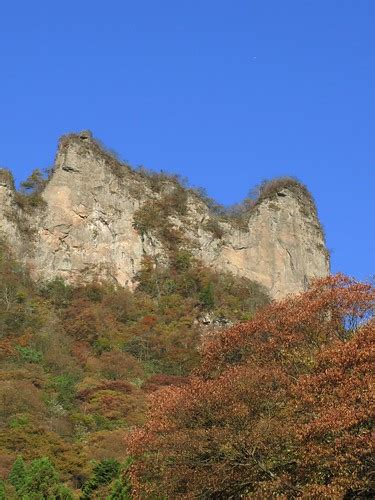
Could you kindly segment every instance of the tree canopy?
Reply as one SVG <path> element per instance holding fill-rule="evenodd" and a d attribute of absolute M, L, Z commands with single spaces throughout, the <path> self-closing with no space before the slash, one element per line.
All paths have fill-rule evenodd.
<path fill-rule="evenodd" d="M 164 495 L 168 498 L 267 498 L 274 496 L 281 498 L 370 498 L 374 492 L 371 481 L 374 463 L 373 444 L 371 437 L 374 411 L 373 382 L 375 319 L 374 321 L 375 290 L 372 286 L 340 275 L 317 281 L 308 292 L 268 306 L 259 311 L 252 320 L 207 338 L 202 347 L 202 363 L 189 383 L 179 387 L 169 387 L 152 394 L 147 422 L 144 427 L 133 432 L 126 443 L 135 460 L 131 471 L 133 488 L 137 495 L 150 498 Z"/>

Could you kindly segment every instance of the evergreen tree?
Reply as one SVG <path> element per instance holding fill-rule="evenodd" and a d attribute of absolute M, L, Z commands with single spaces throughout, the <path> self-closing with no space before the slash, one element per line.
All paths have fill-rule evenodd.
<path fill-rule="evenodd" d="M 64 500 L 70 500 L 73 498 L 69 490 L 65 486 L 60 483 L 59 476 L 56 470 L 48 457 L 43 457 L 32 462 L 26 473 L 26 478 L 22 487 L 18 492 L 21 498 L 27 500 L 55 499 Z"/>
<path fill-rule="evenodd" d="M 6 500 L 5 486 L 4 481 L 0 480 L 0 500 Z M 120 497 L 114 497 L 117 498 L 122 498 Z"/>
<path fill-rule="evenodd" d="M 111 494 L 107 497 L 107 500 L 132 500 L 131 489 L 131 488 L 128 482 L 127 481 L 124 485 L 123 482 L 119 479 L 118 479 L 114 482 Z"/>
<path fill-rule="evenodd" d="M 91 478 L 87 481 L 82 491 L 83 491 L 82 499 L 87 500 L 91 498 L 92 492 L 96 490 L 101 486 L 110 484 L 113 479 L 118 477 L 120 470 L 120 464 L 117 460 L 113 459 L 104 459 L 96 464 L 93 470 L 93 474 Z"/>
<path fill-rule="evenodd" d="M 45 187 L 46 181 L 40 169 L 35 169 L 31 174 L 25 181 L 21 182 L 21 188 L 23 192 L 30 195 L 35 194 L 39 194 L 43 189 Z"/>
<path fill-rule="evenodd" d="M 10 472 L 9 477 L 9 481 L 18 493 L 22 489 L 25 483 L 26 479 L 26 473 L 27 475 L 25 464 L 23 459 L 20 455 L 15 461 Z"/>
<path fill-rule="evenodd" d="M 111 494 L 107 498 L 107 500 L 132 500 L 133 497 L 131 493 L 131 486 L 129 477 L 128 473 L 129 469 L 133 462 L 133 459 L 129 456 L 122 465 L 121 479 L 116 479 L 113 484 Z"/>
<path fill-rule="evenodd" d="M 207 284 L 202 290 L 200 294 L 200 301 L 203 307 L 207 309 L 211 309 L 215 306 L 214 292 L 212 283 Z"/>

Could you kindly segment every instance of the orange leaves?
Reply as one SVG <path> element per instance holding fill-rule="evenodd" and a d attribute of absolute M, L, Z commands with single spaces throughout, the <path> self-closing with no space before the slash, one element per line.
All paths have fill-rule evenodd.
<path fill-rule="evenodd" d="M 346 494 L 370 491 L 371 443 L 372 418 L 375 413 L 373 394 L 373 382 L 375 321 L 371 318 L 374 312 L 375 292 L 373 287 L 340 275 L 317 281 L 308 292 L 271 305 L 258 312 L 252 320 L 205 339 L 202 349 L 203 361 L 195 377 L 183 387 L 169 387 L 153 393 L 150 399 L 149 419 L 144 428 L 133 433 L 128 440 L 129 451 L 137 458 L 132 470 L 133 486 L 139 495 L 166 495 L 171 498 L 222 498 L 246 496 L 265 497 L 274 495 L 282 497 L 340 498 Z"/>
<path fill-rule="evenodd" d="M 189 382 L 189 378 L 183 376 L 169 375 L 157 374 L 152 376 L 142 385 L 142 389 L 147 393 L 151 393 L 163 387 L 173 386 L 180 387 L 184 386 Z"/>
<path fill-rule="evenodd" d="M 375 289 L 369 285 L 357 282 L 342 275 L 317 280 L 309 291 L 270 305 L 258 311 L 251 321 L 236 326 L 214 337 L 208 338 L 202 348 L 203 362 L 199 373 L 205 374 L 216 373 L 231 364 L 247 360 L 252 356 L 258 363 L 262 360 L 266 363 L 273 359 L 278 359 L 282 361 L 284 351 L 293 348 L 299 348 L 304 345 L 312 349 L 317 348 L 335 338 L 344 339 L 348 336 L 347 323 L 350 319 L 350 325 L 356 325 L 367 316 L 373 314 L 375 306 Z"/>
<path fill-rule="evenodd" d="M 103 328 L 103 323 L 101 319 L 97 304 L 93 304 L 86 299 L 80 298 L 75 301 L 66 311 L 66 317 L 64 321 L 64 327 L 67 333 L 75 338 L 74 339 L 92 342 L 98 338 Z"/>
<path fill-rule="evenodd" d="M 16 351 L 15 351 L 11 341 L 9 340 L 11 339 L 1 339 L 0 342 L 0 359 L 4 359 L 5 358 L 16 354 Z"/>
<path fill-rule="evenodd" d="M 355 483 L 357 488 L 369 488 L 371 460 L 374 451 L 373 418 L 375 414 L 374 381 L 375 351 L 375 322 L 371 319 L 367 324 L 362 326 L 354 336 L 346 342 L 336 342 L 317 356 L 318 360 L 315 370 L 310 374 L 301 378 L 296 386 L 296 393 L 304 412 L 309 418 L 299 425 L 298 432 L 304 452 L 301 466 L 308 468 L 328 467 L 332 476 L 341 477 L 341 484 L 348 489 Z"/>
<path fill-rule="evenodd" d="M 85 379 L 78 387 L 78 392 L 77 397 L 81 404 L 81 409 L 83 413 L 95 416 L 99 416 L 112 421 L 117 420 L 124 420 L 124 422 L 131 424 L 140 423 L 142 420 L 142 415 L 144 411 L 144 398 L 141 391 L 125 380 L 105 380 L 97 381 L 93 379 Z"/>
<path fill-rule="evenodd" d="M 147 329 L 151 329 L 156 323 L 158 318 L 152 315 L 146 315 L 148 316 L 144 316 L 141 322 L 142 326 Z"/>
<path fill-rule="evenodd" d="M 144 430 L 134 434 L 129 443 L 131 453 L 139 456 L 140 461 L 136 467 L 145 467 L 159 478 L 158 466 L 163 472 L 163 479 L 160 488 L 165 488 L 173 498 L 177 490 L 182 488 L 180 481 L 189 485 L 183 496 L 198 495 L 202 488 L 209 483 L 211 488 L 221 491 L 232 489 L 238 493 L 242 491 L 241 478 L 247 469 L 254 480 L 261 480 L 264 474 L 261 464 L 266 440 L 275 449 L 279 446 L 284 447 L 285 426 L 280 419 L 284 412 L 285 377 L 277 371 L 245 365 L 241 367 L 233 367 L 215 380 L 204 381 L 198 378 L 193 379 L 189 385 L 179 388 L 169 388 L 153 395 L 149 414 L 150 418 Z M 163 459 L 173 464 L 173 471 L 164 463 Z M 143 451 L 157 453 L 143 457 Z M 280 445 L 277 444 L 276 436 L 280 437 Z M 156 491 L 159 487 L 156 481 L 155 485 Z"/>

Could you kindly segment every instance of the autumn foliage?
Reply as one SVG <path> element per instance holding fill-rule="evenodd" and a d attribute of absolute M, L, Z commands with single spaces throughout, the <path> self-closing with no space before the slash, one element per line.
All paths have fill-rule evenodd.
<path fill-rule="evenodd" d="M 80 283 L 73 287 L 60 278 L 45 282 L 33 282 L 25 268 L 12 257 L 10 249 L 0 240 L 0 498 L 17 498 L 15 487 L 9 477 L 14 464 L 24 461 L 26 470 L 40 464 L 43 471 L 49 469 L 51 478 L 56 477 L 57 485 L 53 482 L 51 491 L 63 485 L 78 499 L 83 493 L 89 498 L 120 498 L 128 498 L 130 493 L 125 471 L 131 461 L 123 444 L 123 437 L 132 427 L 142 425 L 145 419 L 147 395 L 163 387 L 181 386 L 189 382 L 189 373 L 197 366 L 199 359 L 198 348 L 203 331 L 208 331 L 225 320 L 234 322 L 248 319 L 260 305 L 270 302 L 263 288 L 248 280 L 208 269 L 187 251 L 176 248 L 169 254 L 169 262 L 146 258 L 136 278 L 133 292 L 106 282 Z M 208 317 L 212 325 L 203 324 L 202 317 Z M 37 177 L 30 185 L 33 191 Z"/>
<path fill-rule="evenodd" d="M 134 292 L 99 282 L 72 287 L 61 279 L 35 284 L 24 268 L 13 260 L 6 245 L 0 244 L 0 498 L 31 498 L 31 491 L 43 498 L 170 498 L 344 498 L 374 498 L 373 421 L 374 311 L 375 287 L 340 276 L 317 281 L 308 292 L 271 305 L 263 289 L 251 281 L 210 270 L 183 249 L 171 249 L 169 264 L 146 258 L 136 279 Z M 236 325 L 225 330 L 222 324 Z"/>
<path fill-rule="evenodd" d="M 132 485 L 135 498 L 290 498 L 372 498 L 374 494 L 372 482 L 374 478 L 373 419 L 374 413 L 373 382 L 375 322 L 374 318 L 375 288 L 339 275 L 317 281 L 307 293 L 268 306 L 259 311 L 252 320 L 206 338 L 202 347 L 202 363 L 187 385 L 166 387 L 151 394 L 148 420 L 145 426 L 133 432 L 125 443 L 135 460 L 131 470 Z"/>

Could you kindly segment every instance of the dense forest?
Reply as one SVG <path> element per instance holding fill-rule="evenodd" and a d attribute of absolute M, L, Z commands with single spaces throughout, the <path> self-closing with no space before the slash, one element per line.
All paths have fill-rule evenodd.
<path fill-rule="evenodd" d="M 45 283 L 33 283 L 25 269 L 13 259 L 7 246 L 2 243 L 0 254 L 0 396 L 1 400 L 0 447 L 0 475 L 4 480 L 5 498 L 40 498 L 67 498 L 71 495 L 86 498 L 105 498 L 118 488 L 117 480 L 124 465 L 130 462 L 124 438 L 134 426 L 142 425 L 145 420 L 148 395 L 163 386 L 180 386 L 187 383 L 189 374 L 198 366 L 200 357 L 199 346 L 202 338 L 215 330 L 231 323 L 250 319 L 256 310 L 270 301 L 266 292 L 255 283 L 227 274 L 218 274 L 206 268 L 186 251 L 176 251 L 170 255 L 169 264 L 160 265 L 147 258 L 136 278 L 135 293 L 104 283 L 71 287 L 59 279 Z M 34 490 L 41 481 L 41 490 Z"/>

